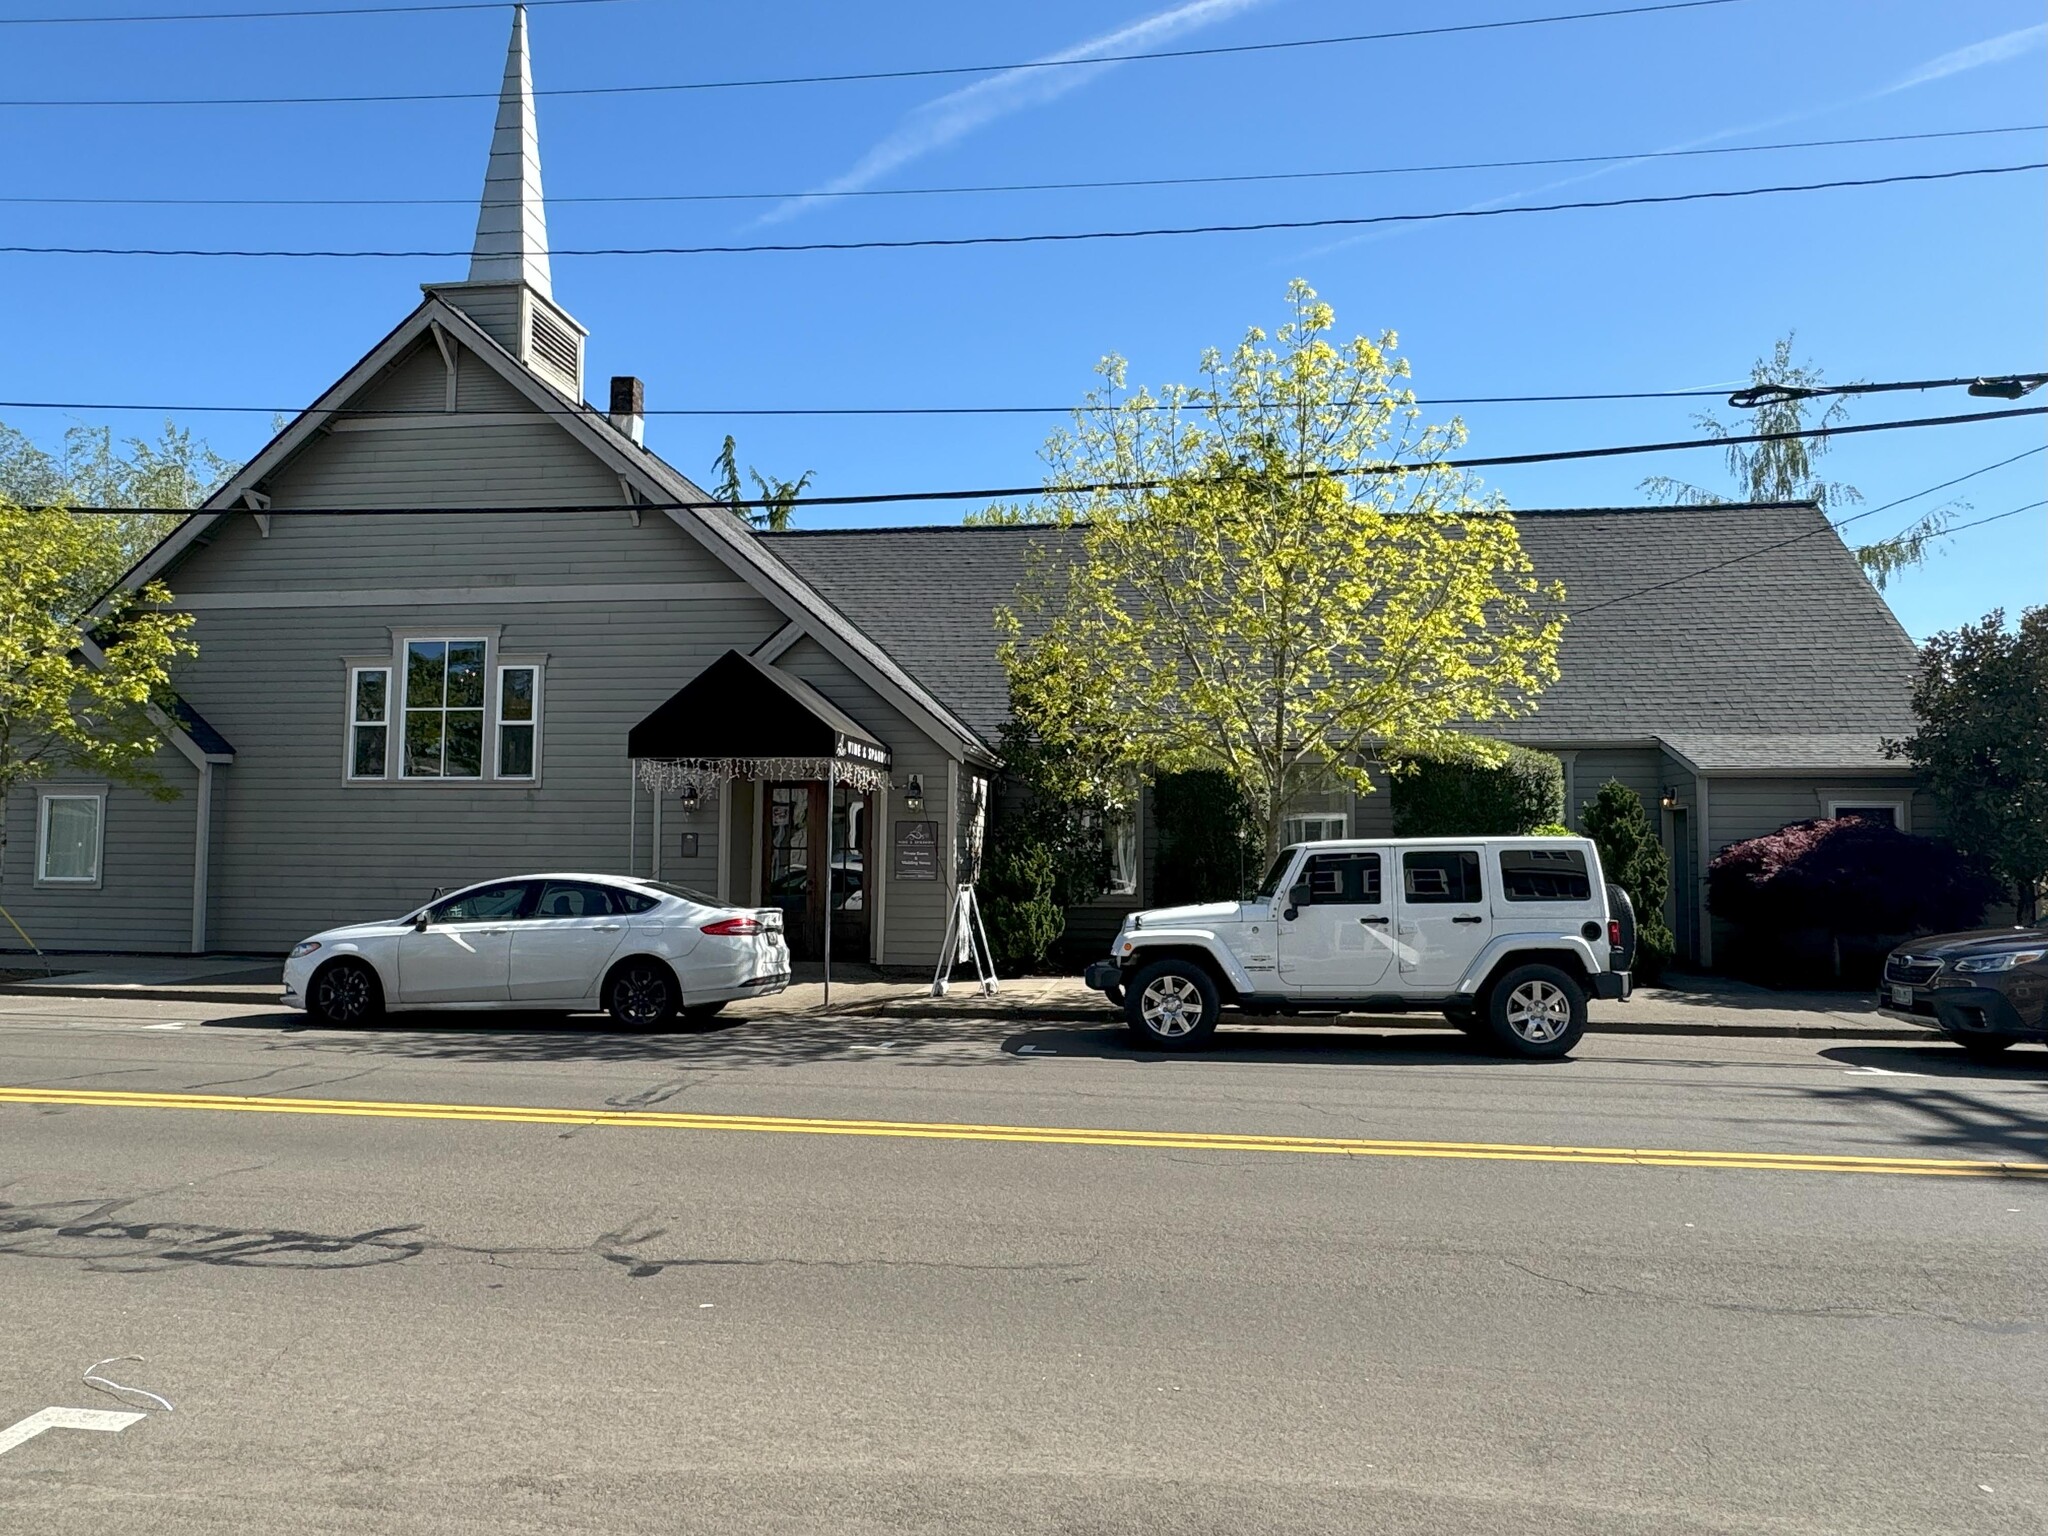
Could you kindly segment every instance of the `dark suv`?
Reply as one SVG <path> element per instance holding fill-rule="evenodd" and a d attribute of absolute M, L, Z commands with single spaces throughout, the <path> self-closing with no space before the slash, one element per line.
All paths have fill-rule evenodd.
<path fill-rule="evenodd" d="M 1888 955 L 1878 998 L 1881 1013 L 1943 1033 L 1977 1057 L 1990 1057 L 2023 1040 L 2048 1041 L 2048 920 L 2031 928 L 2007 928 L 1928 936 L 1908 942 Z"/>

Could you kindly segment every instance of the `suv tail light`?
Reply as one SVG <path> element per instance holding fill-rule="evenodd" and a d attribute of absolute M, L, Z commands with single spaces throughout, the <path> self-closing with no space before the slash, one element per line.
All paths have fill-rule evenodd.
<path fill-rule="evenodd" d="M 1608 941 L 1611 948 L 1619 949 L 1623 947 L 1622 928 L 1618 919 L 1610 919 L 1608 923 Z"/>
<path fill-rule="evenodd" d="M 758 934 L 761 930 L 761 925 L 755 917 L 741 916 L 721 920 L 705 925 L 700 929 L 704 934 L 718 936 L 744 936 Z"/>

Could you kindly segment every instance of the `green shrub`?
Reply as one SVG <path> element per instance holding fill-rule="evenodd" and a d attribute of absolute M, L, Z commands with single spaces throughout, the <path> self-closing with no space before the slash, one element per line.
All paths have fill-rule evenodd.
<path fill-rule="evenodd" d="M 1237 786 L 1220 770 L 1199 770 L 1161 776 L 1154 782 L 1151 806 L 1156 836 L 1155 870 L 1150 905 L 1163 906 L 1236 898 L 1243 893 L 1248 875 L 1255 879 L 1259 863 L 1256 819 Z"/>
<path fill-rule="evenodd" d="M 1615 779 L 1602 786 L 1595 799 L 1581 806 L 1581 819 L 1587 835 L 1596 843 L 1606 878 L 1624 888 L 1634 905 L 1637 923 L 1636 977 L 1644 981 L 1654 981 L 1675 955 L 1675 941 L 1663 915 L 1670 888 L 1670 861 L 1639 795 Z"/>
<path fill-rule="evenodd" d="M 1042 843 L 1020 840 L 991 845 L 985 855 L 979 893 L 980 906 L 997 969 L 1011 974 L 1039 970 L 1065 930 L 1064 912 L 1056 897 L 1058 862 L 1053 849 Z"/>
<path fill-rule="evenodd" d="M 1414 758 L 1390 765 L 1391 812 L 1394 835 L 1405 837 L 1526 835 L 1545 826 L 1562 825 L 1565 814 L 1563 771 L 1558 759 L 1548 754 L 1502 743 L 1472 743 L 1429 758 Z"/>

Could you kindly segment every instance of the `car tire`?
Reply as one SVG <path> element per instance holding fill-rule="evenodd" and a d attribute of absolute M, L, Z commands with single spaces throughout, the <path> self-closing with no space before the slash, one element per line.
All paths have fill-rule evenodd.
<path fill-rule="evenodd" d="M 621 1028 L 630 1030 L 659 1028 L 674 1022 L 680 1009 L 680 989 L 672 971 L 660 961 L 649 959 L 630 959 L 616 966 L 607 979 L 604 998 L 606 1010 Z"/>
<path fill-rule="evenodd" d="M 1126 989 L 1125 1016 L 1130 1031 L 1139 1043 L 1154 1050 L 1187 1051 L 1201 1047 L 1216 1030 L 1222 1002 L 1217 984 L 1205 967 L 1187 959 L 1167 958 L 1139 968 Z"/>
<path fill-rule="evenodd" d="M 2011 1036 L 1981 1035 L 1955 1033 L 1947 1035 L 1949 1039 L 1962 1048 L 1972 1060 L 1987 1061 L 1998 1059 L 2004 1052 L 2018 1042 Z"/>
<path fill-rule="evenodd" d="M 1524 1059 L 1557 1059 L 1568 1055 L 1583 1034 L 1587 1019 L 1586 991 L 1576 978 L 1554 965 L 1536 963 L 1515 967 L 1495 979 L 1486 999 L 1486 1016 L 1491 1039 L 1505 1054 Z"/>
<path fill-rule="evenodd" d="M 725 999 L 715 1002 L 686 1006 L 681 1009 L 681 1015 L 685 1021 L 694 1024 L 707 1023 L 721 1013 L 727 1005 Z"/>
<path fill-rule="evenodd" d="M 359 959 L 343 957 L 329 962 L 315 973 L 308 987 L 307 1013 L 325 1025 L 343 1028 L 363 1025 L 377 1018 L 384 1011 L 384 1000 L 380 981 L 373 967 Z"/>

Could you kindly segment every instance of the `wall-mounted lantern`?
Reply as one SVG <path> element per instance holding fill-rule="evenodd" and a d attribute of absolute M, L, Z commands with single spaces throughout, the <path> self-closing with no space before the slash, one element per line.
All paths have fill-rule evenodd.
<path fill-rule="evenodd" d="M 1665 810 L 1674 810 L 1679 808 L 1679 796 L 1675 787 L 1667 786 L 1662 789 L 1661 796 L 1661 807 Z"/>
<path fill-rule="evenodd" d="M 906 811 L 914 814 L 923 812 L 924 806 L 924 788 L 921 774 L 914 773 L 907 776 L 903 789 L 903 806 Z"/>

